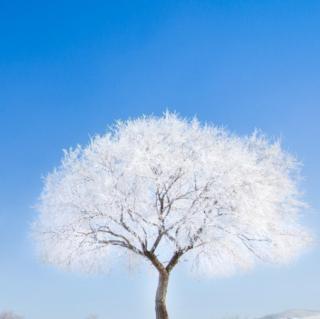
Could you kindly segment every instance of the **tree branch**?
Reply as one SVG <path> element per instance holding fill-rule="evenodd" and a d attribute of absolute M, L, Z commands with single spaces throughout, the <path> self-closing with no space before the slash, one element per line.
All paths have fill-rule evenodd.
<path fill-rule="evenodd" d="M 178 251 L 176 251 L 171 258 L 166 267 L 167 268 L 165 268 L 168 273 L 170 273 L 173 268 L 175 267 L 178 262 L 180 258 L 184 253 L 184 251 L 180 250 Z"/>

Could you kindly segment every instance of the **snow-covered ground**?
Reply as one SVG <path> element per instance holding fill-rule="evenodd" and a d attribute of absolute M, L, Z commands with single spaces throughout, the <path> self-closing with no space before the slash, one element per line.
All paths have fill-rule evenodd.
<path fill-rule="evenodd" d="M 320 311 L 308 310 L 290 310 L 281 313 L 268 315 L 261 318 L 259 319 L 320 319 Z"/>

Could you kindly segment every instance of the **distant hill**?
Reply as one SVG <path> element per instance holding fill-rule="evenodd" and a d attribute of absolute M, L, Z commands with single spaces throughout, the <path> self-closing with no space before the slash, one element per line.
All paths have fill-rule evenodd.
<path fill-rule="evenodd" d="M 268 315 L 260 318 L 258 319 L 320 319 L 320 311 L 306 310 L 290 310 L 288 311 L 287 311 L 280 313 Z"/>

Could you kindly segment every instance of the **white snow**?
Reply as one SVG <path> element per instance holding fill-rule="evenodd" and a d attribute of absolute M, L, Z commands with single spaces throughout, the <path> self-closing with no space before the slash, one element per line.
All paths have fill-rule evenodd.
<path fill-rule="evenodd" d="M 310 310 L 292 309 L 294 310 L 290 310 L 283 312 L 275 314 L 268 315 L 261 318 L 259 319 L 320 319 L 320 311 Z"/>

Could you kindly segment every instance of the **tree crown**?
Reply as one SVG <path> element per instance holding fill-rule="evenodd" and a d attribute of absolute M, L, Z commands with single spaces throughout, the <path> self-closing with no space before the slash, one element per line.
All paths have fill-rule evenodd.
<path fill-rule="evenodd" d="M 65 152 L 61 165 L 46 177 L 43 191 L 38 204 L 39 216 L 34 225 L 34 232 L 43 258 L 48 262 L 66 268 L 90 271 L 104 269 L 116 253 L 148 258 L 157 269 L 170 271 L 182 256 L 186 257 L 194 270 L 211 275 L 231 273 L 238 268 L 248 269 L 258 261 L 286 262 L 296 255 L 309 241 L 309 235 L 299 223 L 299 213 L 303 207 L 297 187 L 297 161 L 282 149 L 279 142 L 270 142 L 265 136 L 256 132 L 250 136 L 239 137 L 213 125 L 201 125 L 196 119 L 188 121 L 170 112 L 161 117 L 146 117 L 120 122 L 105 134 L 95 136 L 86 147 L 78 146 Z"/>

